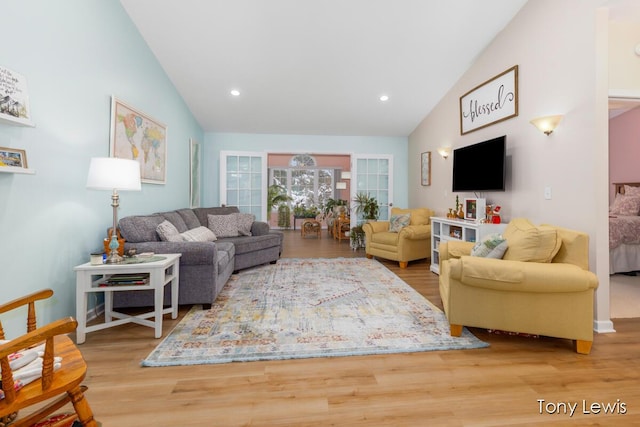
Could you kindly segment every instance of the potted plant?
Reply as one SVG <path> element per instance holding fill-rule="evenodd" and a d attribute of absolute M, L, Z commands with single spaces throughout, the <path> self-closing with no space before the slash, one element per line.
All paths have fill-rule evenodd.
<path fill-rule="evenodd" d="M 285 188 L 280 185 L 275 184 L 268 187 L 267 200 L 267 219 L 269 220 L 273 209 L 277 207 L 278 213 L 278 226 L 282 228 L 290 228 L 290 209 L 288 202 L 292 200 L 292 197 L 288 195 Z"/>
<path fill-rule="evenodd" d="M 352 249 L 355 250 L 365 247 L 365 234 L 362 225 L 359 225 L 351 228 L 350 237 L 350 244 Z"/>
<path fill-rule="evenodd" d="M 342 206 L 346 207 L 347 205 L 347 200 L 342 199 L 338 199 L 328 198 L 326 202 L 323 206 L 323 213 L 326 217 L 330 212 L 332 212 L 336 206 Z"/>
<path fill-rule="evenodd" d="M 354 208 L 354 212 L 358 215 L 362 217 L 365 221 L 372 220 L 377 220 L 379 215 L 379 206 L 377 200 L 373 197 L 366 193 L 357 193 L 355 198 L 353 200 Z"/>

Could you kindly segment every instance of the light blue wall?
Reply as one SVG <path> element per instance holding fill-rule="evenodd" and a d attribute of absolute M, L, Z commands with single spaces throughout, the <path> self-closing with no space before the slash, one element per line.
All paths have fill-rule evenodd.
<path fill-rule="evenodd" d="M 251 134 L 227 133 L 206 133 L 203 154 L 203 206 L 216 206 L 220 204 L 219 185 L 219 173 L 220 151 L 226 151 L 285 152 L 366 154 L 392 154 L 394 159 L 393 171 L 394 175 L 394 206 L 408 207 L 408 193 L 407 189 L 408 175 L 408 137 L 383 137 L 295 135 Z"/>
<path fill-rule="evenodd" d="M 5 301 L 45 287 L 53 288 L 55 301 L 44 305 L 40 323 L 75 314 L 75 278 L 73 266 L 88 261 L 89 253 L 99 248 L 112 219 L 109 192 L 87 190 L 85 186 L 90 157 L 109 156 L 110 99 L 112 95 L 165 124 L 168 130 L 167 185 L 144 184 L 141 192 L 121 193 L 120 216 L 186 207 L 189 203 L 189 138 L 203 139 L 203 132 L 118 1 L 114 0 L 3 0 L 1 7 L 3 41 L 0 46 L 0 64 L 24 76 L 27 80 L 34 128 L 0 124 L 0 146 L 26 150 L 29 167 L 37 170 L 35 175 L 0 174 L 0 257 L 2 268 L 0 276 L 0 301 Z"/>

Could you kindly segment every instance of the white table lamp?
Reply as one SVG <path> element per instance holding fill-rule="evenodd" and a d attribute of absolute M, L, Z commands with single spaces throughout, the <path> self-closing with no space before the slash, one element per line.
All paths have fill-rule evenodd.
<path fill-rule="evenodd" d="M 119 206 L 119 196 L 118 191 L 141 191 L 140 163 L 134 160 L 115 158 L 92 158 L 89 169 L 86 187 L 90 189 L 103 190 L 112 190 L 113 226 L 109 248 L 110 251 L 106 263 L 111 264 L 122 262 L 123 258 L 118 254 L 117 225 L 117 209 Z"/>

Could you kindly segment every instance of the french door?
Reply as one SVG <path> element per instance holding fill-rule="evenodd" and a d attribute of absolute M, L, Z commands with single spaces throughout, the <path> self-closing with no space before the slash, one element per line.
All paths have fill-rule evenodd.
<path fill-rule="evenodd" d="M 357 193 L 365 193 L 370 196 L 375 197 L 379 205 L 379 220 L 384 221 L 389 220 L 390 214 L 390 209 L 393 204 L 393 155 L 373 154 L 352 154 L 352 173 L 351 200 L 355 197 Z M 351 215 L 351 225 L 352 227 L 363 221 L 362 218 L 356 218 L 356 215 Z"/>
<path fill-rule="evenodd" d="M 241 212 L 254 214 L 257 220 L 266 222 L 267 191 L 267 154 L 260 152 L 250 152 L 220 151 L 220 204 L 238 207 Z"/>

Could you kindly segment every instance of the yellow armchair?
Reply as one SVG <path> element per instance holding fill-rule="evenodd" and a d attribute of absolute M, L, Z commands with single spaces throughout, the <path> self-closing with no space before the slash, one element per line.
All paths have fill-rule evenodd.
<path fill-rule="evenodd" d="M 392 218 L 397 215 L 410 214 L 410 223 L 397 232 L 390 231 L 390 221 L 380 221 L 370 222 L 363 225 L 363 230 L 365 234 L 365 250 L 367 258 L 378 257 L 398 261 L 400 268 L 406 268 L 409 261 L 430 257 L 430 247 L 431 229 L 430 218 L 435 215 L 433 210 L 426 208 L 404 209 L 392 208 L 391 212 Z"/>
<path fill-rule="evenodd" d="M 474 243 L 452 241 L 440 243 L 440 266 L 439 289 L 445 312 L 450 324 L 451 336 L 460 336 L 463 326 L 468 326 L 541 335 L 574 340 L 576 352 L 589 355 L 593 340 L 593 326 L 594 292 L 598 285 L 597 276 L 588 270 L 588 235 L 581 232 L 552 226 L 528 227 L 526 220 L 514 220 L 506 229 L 504 235 L 509 246 L 503 260 L 469 256 Z M 540 230 L 546 233 L 547 247 L 552 247 L 549 262 L 531 262 L 521 259 L 526 250 L 522 251 L 522 233 L 512 233 L 513 229 L 523 225 L 533 233 Z M 544 244 L 535 240 L 530 242 L 539 253 Z M 534 256 L 531 251 L 527 256 Z"/>

